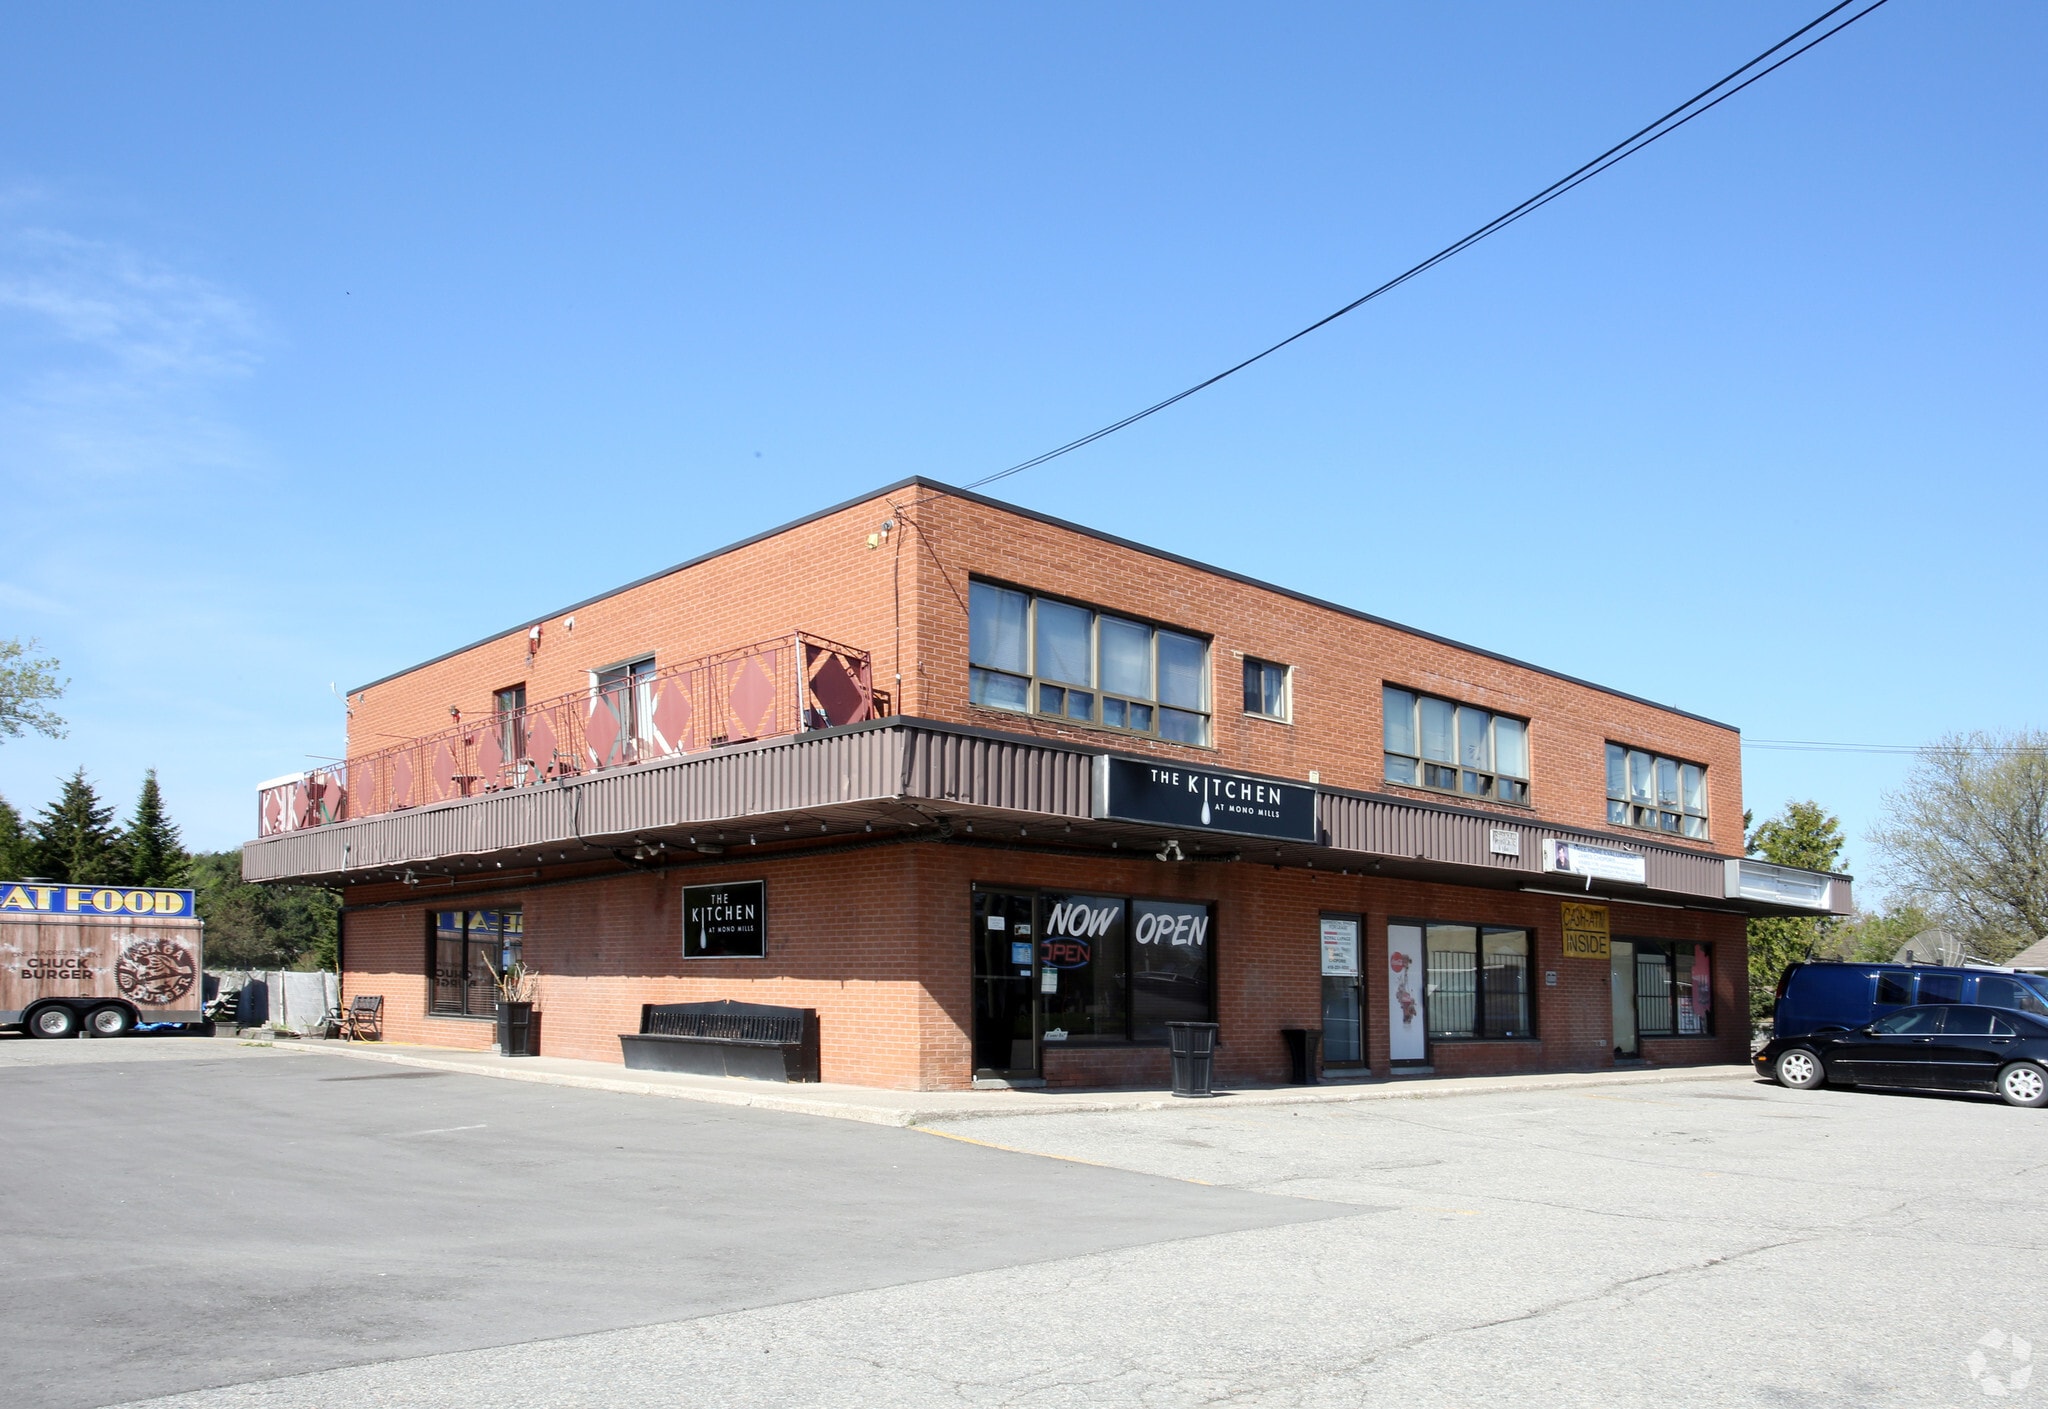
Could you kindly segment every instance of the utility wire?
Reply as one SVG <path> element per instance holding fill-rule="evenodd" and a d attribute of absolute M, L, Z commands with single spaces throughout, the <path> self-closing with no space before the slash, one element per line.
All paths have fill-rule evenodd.
<path fill-rule="evenodd" d="M 1667 135 L 1881 7 L 1889 0 L 1875 0 L 1762 69 L 1758 67 L 1860 0 L 1842 0 L 1816 18 L 1635 133 L 1517 205 L 1362 296 L 1240 362 L 1150 406 L 1046 452 L 969 483 L 966 488 L 975 489 L 1047 463 L 1126 428 L 1216 384 L 1363 306 L 1499 231 Z"/>
<path fill-rule="evenodd" d="M 1929 751 L 1937 753 L 1960 752 L 1979 754 L 2022 756 L 2048 754 L 2048 745 L 2011 745 L 1959 743 L 1953 744 L 1939 742 L 1923 745 L 1883 744 L 1819 741 L 1743 739 L 1743 747 L 1779 751 L 1798 751 L 1898 755 L 1916 755 Z"/>

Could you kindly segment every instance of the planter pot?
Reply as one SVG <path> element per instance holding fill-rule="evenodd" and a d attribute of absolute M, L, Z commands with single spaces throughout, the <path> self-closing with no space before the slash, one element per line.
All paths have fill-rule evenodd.
<path fill-rule="evenodd" d="M 539 1029 L 540 1015 L 534 1011 L 534 1004 L 522 1003 L 499 1003 L 498 1008 L 498 1027 L 499 1051 L 506 1056 L 539 1056 Z"/>

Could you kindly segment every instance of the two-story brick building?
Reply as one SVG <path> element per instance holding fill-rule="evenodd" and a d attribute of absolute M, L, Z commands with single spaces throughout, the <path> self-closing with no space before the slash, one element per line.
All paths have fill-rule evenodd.
<path fill-rule="evenodd" d="M 1468 1073 L 1743 1059 L 1748 1038 L 1744 917 L 1847 912 L 1849 881 L 1743 860 L 1740 738 L 1732 727 L 977 495 L 916 478 L 826 510 L 350 691 L 348 764 L 263 785 L 247 877 L 332 883 L 344 891 L 343 991 L 383 994 L 388 1037 L 465 1048 L 493 1042 L 491 967 L 512 950 L 539 972 L 544 1051 L 615 1062 L 645 1003 L 734 998 L 817 1010 L 823 1079 L 898 1087 L 1165 1083 L 1165 1022 L 1218 1021 L 1222 1080 L 1280 1079 L 1287 1027 L 1321 1028 L 1327 1071 Z"/>

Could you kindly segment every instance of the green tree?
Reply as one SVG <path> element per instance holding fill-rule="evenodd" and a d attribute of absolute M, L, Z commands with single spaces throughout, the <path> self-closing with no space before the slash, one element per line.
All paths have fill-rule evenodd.
<path fill-rule="evenodd" d="M 1781 813 L 1764 821 L 1749 831 L 1746 853 L 1776 864 L 1832 873 L 1844 867 L 1845 843 L 1838 819 L 1813 801 L 1789 802 Z M 1777 981 L 1787 965 L 1813 955 L 1826 935 L 1828 923 L 1816 917 L 1761 917 L 1748 921 L 1748 960 L 1752 1019 L 1767 1017 L 1773 1010 Z"/>
<path fill-rule="evenodd" d="M 240 849 L 191 856 L 188 871 L 200 917 L 206 922 L 206 957 L 210 967 L 332 969 L 336 967 L 340 902 L 335 893 L 316 887 L 253 884 L 242 880 Z"/>
<path fill-rule="evenodd" d="M 1818 953 L 1825 957 L 1863 963 L 1888 961 L 1914 937 L 1936 926 L 1936 919 L 1919 905 L 1909 902 L 1876 913 L 1860 912 L 1831 924 L 1822 939 Z"/>
<path fill-rule="evenodd" d="M 127 880 L 130 884 L 159 887 L 179 887 L 184 885 L 190 858 L 183 847 L 178 828 L 171 822 L 164 806 L 155 769 L 146 772 L 133 815 L 124 832 Z"/>
<path fill-rule="evenodd" d="M 0 638 L 0 737 L 18 737 L 27 729 L 55 738 L 65 735 L 64 721 L 42 702 L 61 697 L 69 682 L 56 679 L 58 660 L 31 655 L 38 643 L 31 639 L 26 645 L 17 638 Z"/>
<path fill-rule="evenodd" d="M 34 825 L 32 855 L 35 874 L 70 884 L 119 884 L 126 880 L 126 859 L 122 836 L 113 819 L 113 808 L 102 803 L 82 767 L 63 786 L 58 798 L 41 811 Z"/>
<path fill-rule="evenodd" d="M 1931 911 L 1944 926 L 1960 933 L 1976 955 L 1999 962 L 2048 934 L 2048 731 L 2021 731 L 2016 733 L 1952 735 L 1921 751 L 1904 788 L 1885 797 L 1886 818 L 1871 834 L 1880 854 L 1883 876 L 1896 890 Z"/>
<path fill-rule="evenodd" d="M 19 814 L 4 798 L 0 798 L 0 880 L 17 879 L 32 873 L 33 858 L 32 839 Z"/>

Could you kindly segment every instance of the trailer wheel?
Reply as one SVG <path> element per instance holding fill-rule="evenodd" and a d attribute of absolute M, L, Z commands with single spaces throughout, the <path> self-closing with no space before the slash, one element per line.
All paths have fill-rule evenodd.
<path fill-rule="evenodd" d="M 79 1025 L 76 1013 L 65 1004 L 49 1004 L 30 1013 L 26 1026 L 31 1037 L 46 1039 L 67 1038 L 76 1035 Z"/>
<path fill-rule="evenodd" d="M 119 1004 L 107 1004 L 92 1010 L 87 1016 L 86 1025 L 92 1036 L 99 1038 L 111 1038 L 124 1036 L 134 1028 L 134 1016 L 126 1007 Z"/>

